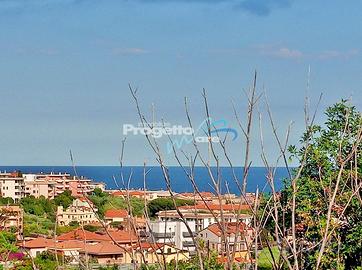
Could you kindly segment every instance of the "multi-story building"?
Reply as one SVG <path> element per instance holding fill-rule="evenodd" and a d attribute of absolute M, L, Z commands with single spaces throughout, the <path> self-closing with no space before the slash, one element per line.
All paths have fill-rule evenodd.
<path fill-rule="evenodd" d="M 18 239 L 22 239 L 23 231 L 23 210 L 19 206 L 9 205 L 7 206 L 0 206 L 0 230 L 8 230 L 6 231 L 14 230 Z"/>
<path fill-rule="evenodd" d="M 252 244 L 252 240 L 254 232 L 252 228 L 241 222 L 228 222 L 224 224 L 224 229 L 222 229 L 221 225 L 216 223 L 211 225 L 204 229 L 198 234 L 198 238 L 203 240 L 208 250 L 215 250 L 219 255 L 224 256 L 231 253 L 235 250 L 235 257 L 239 259 L 246 262 L 250 259 L 248 249 Z"/>
<path fill-rule="evenodd" d="M 187 223 L 192 231 L 191 235 L 188 230 L 186 225 L 179 219 L 171 219 L 169 220 L 163 220 L 151 221 L 148 226 L 145 227 L 148 232 L 149 241 L 154 243 L 169 244 L 176 246 L 177 248 L 187 250 L 191 252 L 195 250 L 195 245 L 192 236 L 196 237 L 195 226 L 195 221 L 189 220 Z"/>
<path fill-rule="evenodd" d="M 244 214 L 238 214 L 234 212 L 211 212 L 204 209 L 199 210 L 197 209 L 188 208 L 184 209 L 179 209 L 188 226 L 183 222 L 177 210 L 161 211 L 157 213 L 158 219 L 155 221 L 151 221 L 147 227 L 146 226 L 148 236 L 150 241 L 160 243 L 169 243 L 174 244 L 177 248 L 189 250 L 191 252 L 195 250 L 195 244 L 193 240 L 193 236 L 195 237 L 201 231 L 211 225 L 221 221 L 228 222 L 235 222 L 237 221 L 249 224 L 252 216 Z"/>
<path fill-rule="evenodd" d="M 64 210 L 62 206 L 58 206 L 57 211 L 57 221 L 59 225 L 64 226 L 69 225 L 70 222 L 77 222 L 80 224 L 88 224 L 97 223 L 98 219 L 96 216 L 96 212 L 97 210 L 92 203 L 88 200 L 84 198 L 80 198 L 74 200 L 71 206 Z"/>
<path fill-rule="evenodd" d="M 52 198 L 62 193 L 67 190 L 71 191 L 73 196 L 78 197 L 83 196 L 88 193 L 94 190 L 94 187 L 96 183 L 92 183 L 92 180 L 84 177 L 80 177 L 72 176 L 68 173 L 41 173 L 32 176 L 35 182 L 43 182 L 48 184 L 48 198 Z"/>
<path fill-rule="evenodd" d="M 0 193 L 1 197 L 9 197 L 13 199 L 15 203 L 19 203 L 20 199 L 24 197 L 25 193 L 25 188 L 24 179 L 21 173 L 17 172 L 9 173 L 4 172 L 0 172 Z"/>
<path fill-rule="evenodd" d="M 104 183 L 97 183 L 87 178 L 71 176 L 69 173 L 49 173 L 27 174 L 23 174 L 19 172 L 8 173 L 6 172 L 0 172 L 0 196 L 5 197 L 11 197 L 17 203 L 22 198 L 26 196 L 33 196 L 37 198 L 41 196 L 51 199 L 69 189 L 74 197 L 81 197 L 93 191 L 96 187 L 104 189 Z"/>
<path fill-rule="evenodd" d="M 25 187 L 25 196 L 33 196 L 37 198 L 41 196 L 43 196 L 46 198 L 50 198 L 50 199 L 54 198 L 52 191 L 53 191 L 55 182 L 47 179 L 38 178 L 39 174 L 23 174 Z"/>

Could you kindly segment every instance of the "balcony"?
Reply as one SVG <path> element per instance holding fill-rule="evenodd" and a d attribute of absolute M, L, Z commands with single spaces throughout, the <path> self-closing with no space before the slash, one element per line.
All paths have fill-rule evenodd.
<path fill-rule="evenodd" d="M 154 238 L 174 238 L 172 237 L 176 234 L 174 232 L 168 233 L 161 233 L 153 232 L 152 234 Z"/>
<path fill-rule="evenodd" d="M 194 232 L 193 231 L 191 235 L 189 232 L 183 232 L 182 234 L 184 238 L 186 238 L 190 237 L 191 239 L 192 236 L 196 237 L 196 233 Z"/>
<path fill-rule="evenodd" d="M 195 245 L 196 244 L 192 241 L 184 241 L 183 243 L 182 241 L 183 247 L 194 247 Z"/>

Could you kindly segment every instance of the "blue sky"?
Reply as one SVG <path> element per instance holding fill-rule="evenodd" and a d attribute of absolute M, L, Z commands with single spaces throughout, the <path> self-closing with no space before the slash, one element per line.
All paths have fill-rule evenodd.
<path fill-rule="evenodd" d="M 69 165 L 69 148 L 73 151 L 78 165 L 117 165 L 121 144 L 123 123 L 138 123 L 136 111 L 128 90 L 128 82 L 138 88 L 142 107 L 149 112 L 153 102 L 156 108 L 156 116 L 174 124 L 186 124 L 182 100 L 187 95 L 195 124 L 203 121 L 201 89 L 206 87 L 214 119 L 227 119 L 229 125 L 237 128 L 233 114 L 231 100 L 237 105 L 240 114 L 244 113 L 246 103 L 243 91 L 250 85 L 254 70 L 258 71 L 258 90 L 266 92 L 281 136 L 290 121 L 294 121 L 291 142 L 296 142 L 303 128 L 303 106 L 306 92 L 314 105 L 320 93 L 324 93 L 320 111 L 343 98 L 351 98 L 353 103 L 361 110 L 362 84 L 362 22 L 360 16 L 362 1 L 343 1 L 237 0 L 103 0 L 0 0 L 0 117 L 1 125 L 0 148 L 0 165 Z M 127 164 L 155 163 L 155 159 L 141 136 L 127 138 L 126 159 Z M 269 156 L 275 158 L 275 146 L 268 123 L 264 121 L 264 135 Z M 254 130 L 253 165 L 260 165 L 257 123 Z M 243 147 L 241 141 L 231 147 L 231 154 L 236 164 L 242 160 Z M 306 88 L 310 65 L 310 89 Z M 319 112 L 317 122 L 323 122 L 323 115 Z M 265 105 L 261 102 L 259 110 L 265 113 Z M 172 157 L 166 156 L 169 165 L 173 163 Z"/>

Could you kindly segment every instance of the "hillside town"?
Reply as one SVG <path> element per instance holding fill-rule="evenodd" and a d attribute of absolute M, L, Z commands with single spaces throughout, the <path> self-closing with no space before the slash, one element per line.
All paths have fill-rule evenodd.
<path fill-rule="evenodd" d="M 248 251 L 254 245 L 253 241 L 255 232 L 250 207 L 256 202 L 255 194 L 249 193 L 242 198 L 234 194 L 214 194 L 210 192 L 188 193 L 172 193 L 162 190 L 155 191 L 147 190 L 107 190 L 105 184 L 94 182 L 87 178 L 73 176 L 67 173 L 45 173 L 29 174 L 18 172 L 0 172 L 1 212 L 1 232 L 8 242 L 2 244 L 5 251 L 1 257 L 1 264 L 9 269 L 45 256 L 55 258 L 54 262 L 63 267 L 75 267 L 75 269 L 100 269 L 104 267 L 120 266 L 131 269 L 136 265 L 166 263 L 191 260 L 197 256 L 198 246 L 202 246 L 208 257 L 213 255 L 218 262 L 223 263 L 226 255 L 233 251 L 235 252 L 234 264 L 251 264 L 253 260 Z"/>

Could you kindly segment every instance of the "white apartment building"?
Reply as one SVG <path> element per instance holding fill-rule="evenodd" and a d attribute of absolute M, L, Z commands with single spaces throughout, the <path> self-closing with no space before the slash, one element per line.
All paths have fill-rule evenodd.
<path fill-rule="evenodd" d="M 19 203 L 20 199 L 24 197 L 25 192 L 25 188 L 24 179 L 21 174 L 22 173 L 14 172 L 12 173 L 0 172 L 0 192 L 2 197 L 9 197 L 13 199 L 15 203 Z"/>
<path fill-rule="evenodd" d="M 150 242 L 163 243 L 170 244 L 174 245 L 177 249 L 187 250 L 191 252 L 195 250 L 195 245 L 192 239 L 192 237 L 187 228 L 185 224 L 179 219 L 173 219 L 169 220 L 161 220 L 153 221 L 149 222 L 149 226 L 146 226 L 148 233 L 148 237 Z M 195 221 L 187 221 L 187 223 L 193 231 L 195 227 Z M 195 238 L 196 234 L 194 231 L 192 232 Z"/>
<path fill-rule="evenodd" d="M 157 214 L 158 220 L 149 222 L 149 226 L 146 226 L 147 234 L 151 242 L 164 243 L 173 243 L 178 249 L 187 250 L 191 252 L 195 250 L 195 245 L 192 239 L 192 235 L 197 236 L 198 233 L 209 226 L 222 220 L 220 213 L 208 213 L 202 209 L 202 211 L 193 209 L 182 209 L 180 210 L 188 225 L 193 235 L 190 234 L 185 223 L 181 220 L 180 216 L 176 210 L 161 211 Z M 224 222 L 237 222 L 237 214 L 228 212 L 222 214 Z M 251 218 L 250 215 L 239 214 L 239 222 L 243 222 L 250 225 Z"/>
<path fill-rule="evenodd" d="M 64 210 L 62 206 L 58 206 L 57 211 L 57 221 L 59 225 L 64 226 L 69 225 L 70 222 L 74 221 L 84 225 L 98 222 L 98 218 L 96 216 L 96 212 L 97 210 L 90 201 L 84 198 L 80 198 L 74 200 L 71 206 Z"/>

